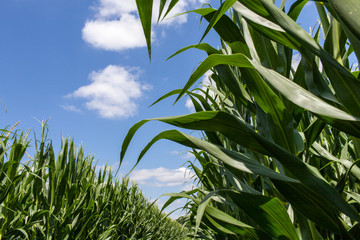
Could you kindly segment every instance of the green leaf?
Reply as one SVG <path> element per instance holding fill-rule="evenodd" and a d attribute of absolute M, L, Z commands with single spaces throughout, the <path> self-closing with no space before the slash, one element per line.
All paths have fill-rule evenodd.
<path fill-rule="evenodd" d="M 329 152 L 320 145 L 320 144 L 316 142 L 312 145 L 311 150 L 312 152 L 319 157 L 320 157 L 329 161 L 336 162 L 340 163 L 348 169 L 350 169 L 351 173 L 359 180 L 360 180 L 360 168 L 355 165 L 354 167 L 352 162 L 346 159 L 339 159 L 335 157 Z"/>
<path fill-rule="evenodd" d="M 222 231 L 229 234 L 239 234 L 245 238 L 248 239 L 260 239 L 264 240 L 271 239 L 271 237 L 264 232 L 260 230 L 246 224 L 234 218 L 220 210 L 216 208 L 211 206 L 207 206 L 206 211 L 206 217 L 210 222 L 212 224 L 217 228 Z"/>
<path fill-rule="evenodd" d="M 337 221 L 338 215 L 331 203 L 330 203 L 320 196 L 319 196 L 317 191 L 309 188 L 301 184 L 288 184 L 284 182 L 273 180 L 276 187 L 286 198 L 292 205 L 295 209 L 315 223 L 331 231 L 335 232 L 340 233 L 341 226 L 339 226 Z"/>
<path fill-rule="evenodd" d="M 141 22 L 146 40 L 148 49 L 149 58 L 151 59 L 151 28 L 152 16 L 153 0 L 136 0 L 136 1 L 138 12 Z"/>
<path fill-rule="evenodd" d="M 166 3 L 168 1 L 166 0 L 160 0 L 160 4 L 159 9 L 158 18 L 157 22 L 159 23 L 160 19 Z"/>
<path fill-rule="evenodd" d="M 295 21 L 296 21 L 301 12 L 303 8 L 308 2 L 310 0 L 298 0 L 292 4 L 290 8 L 288 13 L 289 17 L 290 17 Z"/>
<path fill-rule="evenodd" d="M 357 0 L 344 0 L 340 1 L 336 0 L 328 0 L 328 2 L 333 10 L 337 15 L 340 20 L 355 36 L 359 41 L 360 39 L 360 24 L 358 20 L 359 20 L 360 14 L 360 2 Z"/>
<path fill-rule="evenodd" d="M 200 41 L 201 42 L 208 33 L 215 25 L 220 19 L 229 9 L 233 4 L 237 2 L 237 0 L 225 0 L 221 5 L 214 15 L 212 17 L 207 28 L 206 29 Z"/>
<path fill-rule="evenodd" d="M 324 201 L 328 202 L 351 218 L 357 221 L 360 220 L 360 216 L 326 181 L 316 168 L 305 163 L 292 154 L 265 138 L 257 133 L 249 126 L 229 114 L 222 112 L 201 112 L 183 116 L 154 119 L 180 127 L 197 130 L 218 131 L 239 144 L 254 150 L 260 150 L 266 153 L 270 156 L 274 156 L 291 174 L 312 190 L 319 193 L 319 197 Z M 169 139 L 189 147 L 196 148 L 201 148 L 206 147 L 207 152 L 209 150 L 216 154 L 221 154 L 217 157 L 222 160 L 224 152 L 218 146 L 210 145 L 210 146 L 195 138 L 174 130 L 161 133 L 151 141 L 144 149 L 140 155 L 142 156 L 153 143 L 162 138 Z M 150 120 L 143 120 L 132 127 L 125 138 L 121 154 L 121 160 L 122 160 L 130 141 L 136 130 Z M 242 170 L 246 170 L 247 164 L 243 169 L 245 162 L 237 166 Z M 233 164 L 229 159 L 229 165 Z"/>
<path fill-rule="evenodd" d="M 213 29 L 218 33 L 222 40 L 226 42 L 231 48 L 234 53 L 242 53 L 248 56 L 249 56 L 249 50 L 242 35 L 237 26 L 228 16 L 224 15 L 223 15 L 214 26 Z M 210 22 L 215 13 L 216 10 L 211 8 L 201 8 L 203 9 L 198 9 L 188 12 L 193 12 L 199 14 L 203 17 L 208 21 Z"/>
<path fill-rule="evenodd" d="M 294 240 L 299 239 L 297 235 L 296 231 L 291 221 L 285 208 L 279 199 L 260 195 L 256 195 L 247 193 L 240 193 L 233 191 L 226 192 L 237 205 L 240 208 L 249 216 L 253 219 L 255 223 L 259 225 L 262 229 L 275 239 L 290 239 Z"/>
<path fill-rule="evenodd" d="M 166 17 L 173 8 L 179 1 L 180 0 L 171 0 L 171 2 L 170 2 L 167 10 L 163 17 L 163 19 Z M 162 14 L 159 14 L 159 18 L 160 16 Z"/>
<path fill-rule="evenodd" d="M 176 130 L 169 130 L 163 132 L 159 134 L 151 140 L 141 152 L 137 161 L 138 164 L 139 162 L 151 146 L 156 142 L 162 139 L 167 139 L 181 144 L 188 147 L 200 149 L 205 151 L 220 160 L 225 164 L 231 167 L 247 173 L 256 174 L 284 181 L 297 182 L 297 181 L 291 178 L 281 175 L 266 167 L 262 165 L 254 159 L 252 159 L 244 154 L 239 153 L 234 151 L 228 150 L 222 147 L 194 137 Z"/>
<path fill-rule="evenodd" d="M 239 2 L 236 2 L 233 6 L 233 7 L 240 15 L 248 20 L 266 27 L 273 30 L 281 32 L 284 32 L 284 30 L 278 25 L 274 23 L 259 15 L 252 11 L 244 5 Z"/>
<path fill-rule="evenodd" d="M 337 95 L 346 108 L 353 114 L 356 116 L 360 116 L 360 99 L 356 96 L 360 96 L 360 81 L 353 76 L 348 70 L 343 67 L 324 50 L 318 45 L 316 41 L 288 16 L 276 7 L 271 0 L 261 0 L 262 3 L 271 16 L 275 19 L 276 23 L 280 25 L 286 32 L 302 44 L 302 48 L 298 50 L 305 56 L 309 55 L 305 52 L 309 51 L 318 56 L 322 60 L 323 66 L 330 80 Z M 243 0 L 244 2 L 249 0 Z"/>
<path fill-rule="evenodd" d="M 297 84 L 274 71 L 266 68 L 255 62 L 248 59 L 245 55 L 241 54 L 224 55 L 218 54 L 212 54 L 205 59 L 192 74 L 176 101 L 204 74 L 210 69 L 218 65 L 225 64 L 245 68 L 256 69 L 272 87 L 279 91 L 282 95 L 295 104 L 323 117 L 322 119 L 328 122 L 334 123 L 340 121 L 342 124 L 353 125 L 352 129 L 346 132 L 352 134 L 358 128 L 359 122 L 359 118 L 353 116 L 329 104 L 307 91 Z M 263 92 L 252 92 L 258 96 L 257 100 L 261 105 L 265 112 L 271 113 L 274 119 L 279 118 L 278 123 L 278 127 L 281 122 L 285 123 L 290 120 L 281 120 L 282 117 L 281 112 L 285 111 L 280 109 L 282 103 L 277 100 L 275 95 L 263 85 Z M 259 84 L 262 84 L 260 79 L 257 79 L 253 73 L 251 80 L 257 80 L 257 85 L 252 87 L 256 91 L 261 91 L 262 89 L 258 88 Z M 272 100 L 267 100 L 261 103 L 267 94 L 273 94 L 269 96 Z M 247 83 L 252 84 L 249 78 Z M 291 137 L 287 137 L 291 143 Z M 285 137 L 286 132 L 284 134 Z"/>
<path fill-rule="evenodd" d="M 211 199 L 210 197 L 205 197 L 199 205 L 197 209 L 196 219 L 195 230 L 195 235 L 198 232 L 201 222 L 203 216 L 206 208 L 208 205 Z"/>
<path fill-rule="evenodd" d="M 234 4 L 233 8 L 243 17 L 247 20 L 248 24 L 252 26 L 256 30 L 264 35 L 270 39 L 272 39 L 292 49 L 296 49 L 300 48 L 301 44 L 293 38 L 287 34 L 285 32 L 280 26 L 269 19 L 269 15 L 265 9 L 258 6 L 262 6 L 262 4 L 258 5 L 252 1 L 239 1 L 238 3 Z"/>

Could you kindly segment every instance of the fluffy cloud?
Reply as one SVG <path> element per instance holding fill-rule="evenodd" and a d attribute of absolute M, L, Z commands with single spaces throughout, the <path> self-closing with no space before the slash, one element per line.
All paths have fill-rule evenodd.
<path fill-rule="evenodd" d="M 142 84 L 137 81 L 139 74 L 139 69 L 112 65 L 110 65 L 102 70 L 92 72 L 89 76 L 91 83 L 88 85 L 81 87 L 72 93 L 68 95 L 68 97 L 81 98 L 86 99 L 86 106 L 88 109 L 97 111 L 100 116 L 104 118 L 125 118 L 133 116 L 137 111 L 138 106 L 137 105 L 136 100 L 140 98 L 145 90 L 149 90 L 151 86 Z"/>
<path fill-rule="evenodd" d="M 137 9 L 135 0 L 124 0 L 118 1 L 120 0 L 100 0 L 99 5 L 100 6 L 96 9 L 98 13 L 98 17 L 117 17 L 128 13 L 135 12 Z"/>
<path fill-rule="evenodd" d="M 193 172 L 183 167 L 176 169 L 169 169 L 161 167 L 154 169 L 148 169 L 134 170 L 130 176 L 130 178 L 140 184 L 157 187 L 172 186 L 178 186 L 182 185 L 187 181 L 189 181 L 194 174 Z"/>
<path fill-rule="evenodd" d="M 122 51 L 122 50 L 140 47 L 145 47 L 146 45 L 145 37 L 144 37 L 140 22 L 136 17 L 130 14 L 127 14 L 122 16 L 119 20 L 95 20 L 86 22 L 82 32 L 84 40 L 89 43 L 94 47 L 106 50 L 113 51 Z"/>
<path fill-rule="evenodd" d="M 98 6 L 94 8 L 96 12 L 93 19 L 86 21 L 84 28 L 82 30 L 82 34 L 83 40 L 95 47 L 98 48 L 110 51 L 119 51 L 146 46 L 146 42 L 144 36 L 140 20 L 137 14 L 137 10 L 135 0 L 99 0 Z M 171 19 L 173 15 L 187 11 L 190 6 L 198 5 L 201 1 L 197 0 L 183 0 L 176 5 L 168 15 L 170 18 L 160 23 L 160 25 L 169 26 L 177 25 L 185 23 L 187 20 L 187 15 L 182 15 Z M 154 12 L 153 22 L 155 23 L 157 19 L 158 8 L 160 0 L 155 0 L 153 12 Z"/>
<path fill-rule="evenodd" d="M 135 15 L 136 11 L 136 4 L 134 0 L 99 0 L 99 4 L 95 9 L 96 13 L 93 19 L 86 21 L 84 28 L 82 30 L 82 38 L 93 46 L 102 49 L 110 51 L 124 51 L 122 50 L 141 47 L 145 47 L 146 43 L 141 25 L 140 19 Z"/>

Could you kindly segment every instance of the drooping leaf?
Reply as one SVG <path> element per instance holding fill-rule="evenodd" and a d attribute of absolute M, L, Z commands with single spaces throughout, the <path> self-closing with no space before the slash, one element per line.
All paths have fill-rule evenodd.
<path fill-rule="evenodd" d="M 153 0 L 136 0 L 136 1 L 138 12 L 142 26 L 144 33 L 147 45 L 149 57 L 151 60 L 151 32 L 152 14 L 153 4 Z"/>

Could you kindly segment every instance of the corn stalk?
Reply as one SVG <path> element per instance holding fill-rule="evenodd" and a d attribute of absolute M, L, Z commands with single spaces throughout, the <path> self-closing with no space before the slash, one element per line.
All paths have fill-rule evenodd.
<path fill-rule="evenodd" d="M 85 156 L 82 147 L 76 149 L 74 142 L 68 138 L 62 139 L 60 151 L 56 158 L 51 141 L 46 138 L 47 133 L 44 122 L 41 139 L 35 141 L 36 156 L 27 161 L 24 157 L 29 148 L 28 134 L 21 134 L 7 130 L 0 130 L 0 239 L 186 239 L 186 232 L 180 224 L 170 219 L 153 204 L 146 199 L 136 184 L 130 184 L 128 178 L 118 179 L 113 176 L 108 166 L 98 170 L 94 164 L 92 156 Z"/>
<path fill-rule="evenodd" d="M 190 11 L 209 21 L 204 37 L 211 28 L 216 31 L 222 43 L 222 50 L 217 50 L 205 42 L 180 49 L 174 56 L 190 48 L 195 48 L 206 52 L 208 56 L 193 72 L 183 88 L 164 95 L 158 101 L 177 94 L 177 101 L 184 95 L 189 95 L 197 112 L 187 115 L 143 120 L 133 126 L 124 140 L 121 156 L 122 160 L 135 132 L 147 122 L 155 120 L 186 129 L 203 131 L 203 138 L 197 138 L 177 130 L 164 131 L 155 136 L 141 152 L 138 163 L 155 141 L 167 139 L 192 148 L 198 163 L 189 165 L 195 172 L 199 183 L 196 189 L 186 192 L 169 194 L 171 198 L 166 206 L 179 197 L 191 200 L 185 207 L 190 211 L 186 221 L 192 226 L 194 236 L 199 231 L 205 231 L 217 239 L 339 239 L 359 239 L 359 190 L 360 170 L 357 164 L 360 157 L 360 90 L 359 71 L 351 66 L 357 64 L 360 51 L 359 22 L 353 20 L 360 18 L 360 4 L 359 0 L 329 1 L 316 1 L 314 6 L 319 13 L 320 23 L 313 33 L 308 33 L 295 22 L 308 0 L 297 0 L 286 10 L 284 0 L 279 8 L 270 0 L 222 0 L 217 10 L 208 6 Z M 152 0 L 137 2 L 150 54 L 151 11 Z M 190 89 L 208 70 L 212 71 L 211 83 L 206 89 L 200 88 Z M 178 1 L 162 0 L 159 15 L 166 15 Z M 293 65 L 296 54 L 302 59 L 297 66 Z M 167 1 L 170 7 L 165 9 Z"/>

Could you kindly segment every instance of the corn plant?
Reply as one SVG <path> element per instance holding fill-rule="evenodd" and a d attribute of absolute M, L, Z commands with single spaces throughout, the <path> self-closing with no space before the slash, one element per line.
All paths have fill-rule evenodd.
<path fill-rule="evenodd" d="M 111 174 L 111 170 L 107 167 L 98 171 L 93 163 L 94 157 L 85 155 L 82 147 L 76 149 L 73 141 L 68 138 L 62 139 L 61 149 L 56 159 L 51 141 L 47 139 L 44 125 L 40 141 L 35 139 L 36 156 L 28 160 L 24 159 L 24 155 L 29 148 L 28 134 L 20 134 L 6 130 L 1 130 L 0 141 L 0 239 L 186 239 L 186 232 L 180 224 L 170 219 L 153 204 L 146 199 L 137 185 L 129 183 L 129 179 L 123 178 L 121 182 Z"/>
<path fill-rule="evenodd" d="M 198 163 L 189 165 L 197 175 L 198 187 L 191 191 L 171 194 L 166 206 L 176 199 L 185 198 L 190 200 L 184 207 L 190 212 L 183 220 L 193 232 L 193 236 L 221 239 L 358 239 L 360 235 L 359 222 L 360 197 L 359 192 L 360 169 L 357 165 L 360 155 L 360 87 L 359 72 L 353 65 L 357 66 L 360 55 L 360 22 L 360 0 L 339 0 L 314 1 L 319 15 L 319 25 L 309 34 L 295 22 L 308 0 L 296 0 L 285 10 L 286 0 L 278 6 L 271 0 L 224 0 L 216 10 L 208 5 L 191 11 L 210 22 L 203 37 L 212 29 L 216 30 L 222 44 L 222 49 L 217 49 L 206 43 L 192 45 L 178 51 L 172 57 L 192 47 L 206 52 L 208 56 L 193 72 L 183 89 L 175 90 L 161 97 L 158 101 L 177 94 L 177 102 L 185 93 L 192 100 L 196 113 L 186 115 L 143 120 L 133 126 L 124 140 L 121 156 L 123 158 L 133 136 L 140 127 L 149 121 L 156 120 L 182 128 L 202 131 L 203 137 L 199 138 L 176 130 L 170 130 L 158 133 L 139 154 L 138 162 L 154 143 L 162 139 L 170 140 L 191 148 Z M 151 28 L 152 0 L 143 1 L 137 1 L 139 14 L 148 43 L 148 49 L 151 54 Z M 208 70 L 212 71 L 210 84 L 205 88 L 190 89 Z M 160 2 L 159 19 L 165 16 L 178 1 L 164 1 Z M 297 53 L 302 58 L 297 67 L 293 63 L 293 58 Z"/>

